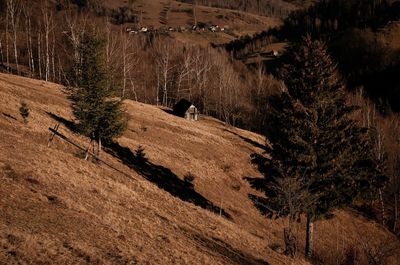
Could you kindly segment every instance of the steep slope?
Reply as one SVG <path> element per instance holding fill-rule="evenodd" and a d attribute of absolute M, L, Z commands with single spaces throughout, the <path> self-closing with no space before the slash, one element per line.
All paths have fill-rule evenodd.
<path fill-rule="evenodd" d="M 259 135 L 227 126 L 214 119 L 205 116 L 198 122 L 192 122 L 176 117 L 157 107 L 130 101 L 125 102 L 126 109 L 131 117 L 127 131 L 112 148 L 102 154 L 102 158 L 118 170 L 114 170 L 101 163 L 84 161 L 78 149 L 57 138 L 47 148 L 49 133 L 47 129 L 61 120 L 60 132 L 82 146 L 87 146 L 88 140 L 71 132 L 68 127 L 71 116 L 68 102 L 59 85 L 0 73 L 0 195 L 0 264 L 225 264 L 309 264 L 301 259 L 292 260 L 272 250 L 272 245 L 282 245 L 281 233 L 284 221 L 273 221 L 263 218 L 248 199 L 249 186 L 241 179 L 245 176 L 258 174 L 249 161 L 249 154 L 262 151 L 263 138 Z M 351 212 L 339 212 L 333 220 L 317 223 L 316 253 L 323 259 L 335 259 L 332 249 L 340 248 L 343 254 L 360 239 L 360 235 L 369 234 L 376 242 L 399 243 L 377 225 Z M 18 113 L 20 100 L 26 101 L 32 112 L 25 126 Z M 145 165 L 139 165 L 132 155 L 138 145 L 142 145 L 149 160 Z M 189 172 L 195 176 L 193 191 L 182 179 Z M 300 228 L 298 237 L 302 239 L 304 231 Z M 396 264 L 398 257 L 394 257 L 392 264 Z"/>
<path fill-rule="evenodd" d="M 47 149 L 48 128 L 56 123 L 48 113 L 54 114 L 67 119 L 71 118 L 68 103 L 59 86 L 39 81 L 6 75 L 0 75 L 0 173 L 0 247 L 0 263 L 29 263 L 60 264 L 72 260 L 78 264 L 93 263 L 118 264 L 135 261 L 139 264 L 265 264 L 260 261 L 265 258 L 270 264 L 286 264 L 287 259 L 267 248 L 265 239 L 216 214 L 179 199 L 148 181 L 106 153 L 103 158 L 131 176 L 130 178 L 102 165 L 84 161 L 76 156 L 78 150 L 56 138 L 51 146 Z M 167 177 L 174 178 L 173 174 L 181 176 L 190 168 L 196 176 L 194 189 L 213 188 L 217 193 L 207 199 L 219 201 L 218 190 L 228 178 L 217 180 L 212 171 L 223 171 L 210 164 L 215 157 L 209 144 L 216 144 L 214 150 L 221 148 L 220 154 L 230 163 L 229 153 L 224 155 L 223 149 L 238 150 L 233 155 L 248 161 L 247 154 L 252 151 L 252 146 L 240 140 L 232 141 L 222 139 L 224 126 L 214 120 L 208 119 L 198 124 L 191 124 L 186 121 L 171 116 L 158 108 L 127 101 L 126 106 L 132 117 L 128 131 L 121 140 L 121 145 L 134 149 L 141 143 L 153 164 L 161 163 L 171 168 L 174 173 Z M 19 119 L 18 108 L 20 100 L 25 100 L 32 110 L 26 127 Z M 87 145 L 87 140 L 74 135 L 61 125 L 60 131 L 82 145 Z M 251 204 L 243 193 L 234 205 L 241 205 L 240 200 L 251 209 Z M 204 157 L 189 153 L 196 149 L 205 153 Z M 182 154 L 188 158 L 182 162 L 176 157 Z M 224 202 L 222 206 L 228 210 L 231 202 Z M 192 169 L 191 163 L 200 167 Z M 235 148 L 234 143 L 243 145 Z M 214 137 L 216 130 L 220 135 Z"/>

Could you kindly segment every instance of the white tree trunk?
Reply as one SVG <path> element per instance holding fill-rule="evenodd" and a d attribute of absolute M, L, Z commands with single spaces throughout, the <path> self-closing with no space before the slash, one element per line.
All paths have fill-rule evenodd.
<path fill-rule="evenodd" d="M 4 65 L 4 60 L 3 49 L 2 40 L 0 37 L 0 54 L 1 64 Z"/>
<path fill-rule="evenodd" d="M 50 41 L 49 37 L 51 29 L 51 14 L 49 10 L 48 9 L 48 5 L 47 0 L 42 4 L 42 12 L 44 29 L 45 45 L 45 80 L 48 81 L 50 76 Z"/>
<path fill-rule="evenodd" d="M 102 146 L 101 137 L 99 137 L 98 142 L 98 158 L 100 158 L 102 149 Z"/>
<path fill-rule="evenodd" d="M 6 32 L 5 36 L 6 54 L 6 68 L 8 72 L 10 69 L 9 51 L 9 14 L 7 10 L 6 17 Z"/>
<path fill-rule="evenodd" d="M 38 63 L 39 79 L 42 79 L 42 65 L 41 58 L 42 54 L 41 50 L 41 25 L 39 22 L 38 35 L 38 41 L 37 46 L 38 44 L 37 53 Z"/>
<path fill-rule="evenodd" d="M 398 193 L 396 192 L 394 196 L 394 220 L 393 229 L 393 233 L 396 233 L 397 224 L 398 216 Z"/>
<path fill-rule="evenodd" d="M 19 8 L 17 0 L 8 0 L 7 3 L 7 12 L 9 15 L 10 20 L 13 33 L 13 41 L 14 57 L 17 73 L 19 74 L 18 54 L 17 39 L 18 24 L 19 18 Z"/>
<path fill-rule="evenodd" d="M 313 235 L 314 229 L 314 220 L 312 216 L 311 215 L 307 215 L 307 219 L 306 236 L 306 241 L 305 252 L 305 256 L 310 259 L 313 255 L 313 241 L 314 233 Z"/>
<path fill-rule="evenodd" d="M 381 222 L 382 226 L 385 226 L 385 207 L 383 198 L 382 191 L 383 190 L 379 189 L 379 199 L 381 206 L 381 219 L 382 217 Z"/>

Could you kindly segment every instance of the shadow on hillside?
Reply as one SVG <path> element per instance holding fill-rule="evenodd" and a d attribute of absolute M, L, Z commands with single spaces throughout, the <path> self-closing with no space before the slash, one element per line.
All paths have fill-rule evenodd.
<path fill-rule="evenodd" d="M 168 114 L 173 115 L 175 116 L 173 110 L 171 109 L 164 108 L 160 108 L 161 110 Z"/>
<path fill-rule="evenodd" d="M 221 209 L 208 200 L 203 196 L 194 190 L 193 184 L 184 181 L 178 178 L 179 177 L 169 169 L 159 165 L 154 164 L 145 159 L 138 159 L 135 155 L 129 148 L 121 146 L 119 143 L 113 142 L 105 145 L 104 150 L 121 161 L 126 165 L 138 173 L 147 180 L 155 184 L 160 188 L 166 191 L 172 195 L 179 198 L 184 201 L 190 202 L 200 207 L 211 211 L 218 214 L 221 212 L 221 215 L 228 219 L 232 218 L 225 210 Z M 65 125 L 71 131 L 76 132 L 76 127 L 75 123 L 57 115 L 49 112 L 46 113 L 55 120 Z"/>
<path fill-rule="evenodd" d="M 146 160 L 138 159 L 135 155 L 129 148 L 122 146 L 114 141 L 106 146 L 105 151 L 122 161 L 126 165 L 137 172 L 143 177 L 174 196 L 179 198 L 184 201 L 190 202 L 200 207 L 211 211 L 218 214 L 219 214 L 221 210 L 221 215 L 230 220 L 231 216 L 226 212 L 213 204 L 203 196 L 194 190 L 193 186 L 189 183 L 182 180 L 169 169 L 159 165 L 154 164 Z"/>
<path fill-rule="evenodd" d="M 231 246 L 225 242 L 217 238 L 207 238 L 202 235 L 195 233 L 193 236 L 196 242 L 218 256 L 220 256 L 225 259 L 229 260 L 229 264 L 242 265 L 269 265 L 269 263 L 260 259 L 258 259 L 252 256 L 251 255 L 235 249 Z"/>
<path fill-rule="evenodd" d="M 249 199 L 253 202 L 254 206 L 258 209 L 261 214 L 269 218 L 272 218 L 273 216 L 274 211 L 269 207 L 268 199 L 267 198 L 252 194 L 248 194 Z"/>
<path fill-rule="evenodd" d="M 273 211 L 269 205 L 268 200 L 264 197 L 252 194 L 248 194 L 249 199 L 253 202 L 254 206 L 264 215 L 268 217 L 272 217 Z M 257 168 L 260 173 L 268 171 L 267 167 L 268 159 L 263 155 L 254 152 L 251 156 L 251 163 Z M 256 177 L 252 176 L 246 176 L 242 178 L 247 181 L 253 189 L 258 190 L 263 190 L 263 187 L 265 187 L 265 179 L 261 176 Z"/>
<path fill-rule="evenodd" d="M 6 117 L 7 118 L 11 119 L 15 121 L 18 121 L 16 120 L 18 119 L 13 116 L 7 113 L 3 112 L 2 111 L 2 115 Z"/>
<path fill-rule="evenodd" d="M 224 129 L 224 131 L 228 132 L 238 137 L 248 143 L 254 146 L 255 147 L 259 148 L 265 151 L 268 149 L 267 146 L 259 143 L 246 137 L 240 135 L 235 132 L 232 131 L 227 129 Z"/>
<path fill-rule="evenodd" d="M 77 128 L 75 123 L 66 119 L 55 114 L 50 112 L 46 112 L 51 118 L 58 122 L 63 124 L 65 126 L 70 130 L 76 133 L 77 132 Z"/>

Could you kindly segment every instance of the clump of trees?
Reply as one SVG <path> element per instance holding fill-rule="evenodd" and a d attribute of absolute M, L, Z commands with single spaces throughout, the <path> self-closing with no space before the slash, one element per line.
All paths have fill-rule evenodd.
<path fill-rule="evenodd" d="M 380 110 L 387 113 L 391 109 L 399 112 L 399 88 L 400 84 L 395 76 L 400 66 L 399 45 L 391 35 L 398 35 L 398 29 L 393 27 L 400 18 L 400 5 L 398 1 L 384 0 L 329 0 L 327 1 L 318 1 L 307 9 L 292 12 L 284 21 L 282 27 L 268 30 L 252 36 L 246 36 L 226 44 L 225 48 L 238 58 L 244 58 L 252 54 L 262 51 L 264 47 L 272 42 L 279 42 L 296 41 L 304 35 L 308 33 L 315 37 L 326 40 L 330 51 L 333 57 L 338 64 L 341 73 L 347 81 L 347 88 L 353 89 L 363 85 L 367 95 L 377 103 Z"/>
<path fill-rule="evenodd" d="M 385 188 L 380 188 L 376 190 L 374 196 L 364 203 L 360 205 L 361 209 L 373 218 L 377 220 L 383 225 L 389 228 L 393 233 L 398 234 L 399 228 L 399 224 L 398 220 L 399 216 L 400 180 L 400 176 L 398 173 L 400 169 L 400 158 L 399 154 L 400 146 L 400 142 L 398 136 L 400 132 L 400 125 L 399 127 L 400 116 L 396 113 L 392 113 L 384 115 L 380 114 L 375 103 L 369 100 L 365 100 L 363 90 L 359 89 L 356 93 L 349 95 L 348 101 L 361 107 L 360 111 L 356 113 L 355 118 L 365 127 L 370 128 L 370 133 L 373 140 L 373 148 L 376 159 L 380 160 L 385 173 L 389 177 L 389 181 Z"/>
<path fill-rule="evenodd" d="M 257 14 L 261 15 L 277 17 L 284 17 L 288 15 L 292 11 L 296 9 L 295 5 L 290 3 L 290 1 L 280 0 L 239 0 L 235 1 L 223 0 L 181 0 L 179 1 L 188 3 L 215 7 L 220 8 L 225 8 L 243 11 Z"/>
<path fill-rule="evenodd" d="M 376 158 L 368 129 L 360 126 L 352 116 L 357 108 L 348 104 L 336 71 L 336 66 L 331 59 L 323 42 L 313 41 L 309 35 L 289 51 L 287 63 L 281 69 L 281 76 L 288 90 L 269 99 L 270 110 L 266 124 L 266 135 L 271 144 L 269 152 L 270 157 L 262 159 L 261 168 L 266 177 L 262 179 L 249 179 L 254 187 L 264 192 L 267 198 L 265 202 L 269 216 L 288 217 L 288 227 L 285 233 L 287 254 L 293 255 L 294 243 L 292 232 L 293 223 L 303 214 L 307 218 L 305 255 L 310 258 L 313 254 L 313 230 L 314 222 L 332 210 L 352 205 L 355 200 L 369 194 L 377 194 L 376 190 L 383 187 L 387 180 L 382 168 L 380 160 Z"/>

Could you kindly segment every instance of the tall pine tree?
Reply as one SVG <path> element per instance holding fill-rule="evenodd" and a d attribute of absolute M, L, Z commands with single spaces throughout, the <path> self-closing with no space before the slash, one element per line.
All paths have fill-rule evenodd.
<path fill-rule="evenodd" d="M 126 127 L 126 119 L 121 104 L 121 100 L 115 97 L 116 88 L 110 85 L 109 72 L 105 57 L 105 41 L 95 33 L 85 33 L 82 37 L 79 47 L 80 61 L 74 65 L 74 68 L 71 74 L 71 79 L 73 86 L 70 87 L 70 97 L 73 113 L 77 121 L 77 127 L 79 132 L 84 135 L 91 137 L 92 140 L 98 141 L 100 150 L 102 141 L 108 142 L 122 134 Z"/>
<path fill-rule="evenodd" d="M 351 205 L 353 201 L 373 188 L 376 183 L 380 183 L 385 180 L 381 175 L 373 154 L 373 150 L 367 129 L 359 127 L 356 121 L 352 120 L 352 114 L 358 108 L 346 104 L 345 94 L 336 71 L 336 66 L 330 57 L 324 44 L 319 41 L 313 41 L 308 35 L 298 44 L 292 47 L 287 56 L 287 63 L 282 67 L 280 74 L 288 89 L 280 95 L 271 97 L 269 117 L 267 121 L 266 136 L 271 143 L 270 158 L 265 158 L 261 167 L 265 177 L 257 180 L 252 180 L 252 186 L 264 192 L 267 198 L 266 202 L 268 210 L 276 216 L 289 216 L 289 225 L 300 214 L 306 215 L 307 219 L 306 247 L 305 253 L 308 258 L 312 257 L 313 242 L 313 225 L 315 221 L 329 211 Z"/>

